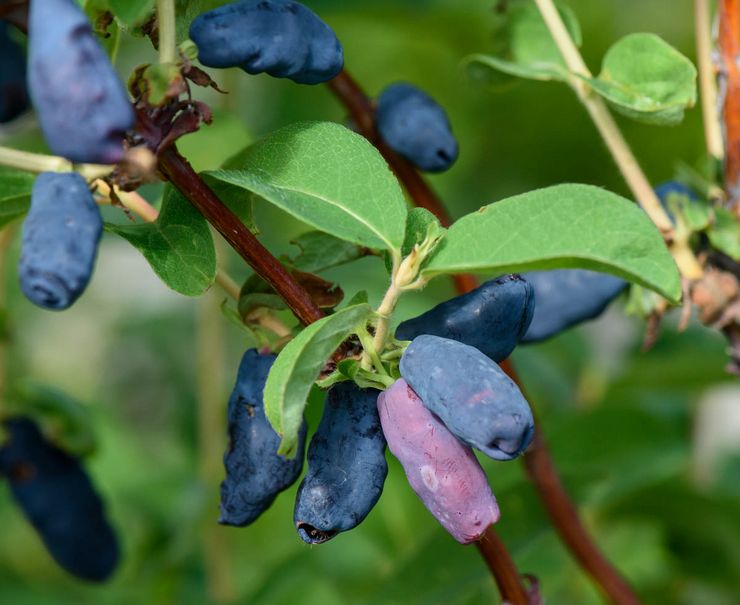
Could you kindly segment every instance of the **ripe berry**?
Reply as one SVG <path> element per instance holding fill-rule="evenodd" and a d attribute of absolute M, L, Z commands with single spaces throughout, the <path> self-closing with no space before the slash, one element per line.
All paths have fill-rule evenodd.
<path fill-rule="evenodd" d="M 531 441 L 534 431 L 534 422 L 530 408 L 516 384 L 490 359 L 477 349 L 456 341 L 429 335 L 421 335 L 413 340 L 401 358 L 400 373 L 430 411 L 437 415 L 451 433 L 466 444 L 497 460 L 510 460 L 521 454 Z"/>
<path fill-rule="evenodd" d="M 103 226 L 99 210 L 84 179 L 76 173 L 42 173 L 37 178 L 33 187 L 30 210 L 24 222 L 20 261 L 18 271 L 22 291 L 29 300 L 37 305 L 50 310 L 61 310 L 70 307 L 84 291 L 91 277 Z"/>
<path fill-rule="evenodd" d="M 475 347 L 495 361 L 502 361 L 509 356 L 527 329 L 535 309 L 534 294 L 531 285 L 518 275 L 508 275 L 487 282 L 469 293 L 448 300 L 419 316 L 402 322 L 396 330 L 396 338 L 403 340 L 412 340 L 419 335 L 428 334 L 450 339 Z"/>
<path fill-rule="evenodd" d="M 563 269 L 559 270 L 530 272 L 522 276 L 531 284 L 534 290 L 536 304 L 531 324 L 521 340 L 522 345 L 544 341 L 579 323 L 598 317 L 614 299 L 622 293 L 628 284 L 624 279 L 602 273 L 577 269 Z"/>
<path fill-rule="evenodd" d="M 430 96 L 418 88 L 408 83 L 401 82 L 390 85 L 383 90 L 377 101 L 376 120 L 378 131 L 382 139 L 390 148 L 422 170 L 430 172 L 441 172 L 449 169 L 458 157 L 458 144 L 452 132 L 450 123 L 444 109 Z"/>
<path fill-rule="evenodd" d="M 269 370 L 276 359 L 276 355 L 261 355 L 254 348 L 245 352 L 240 364 L 236 384 L 229 400 L 228 414 L 229 447 L 224 456 L 226 476 L 221 486 L 221 516 L 219 522 L 226 525 L 245 526 L 255 521 L 273 502 L 279 493 L 293 484 L 301 473 L 305 443 L 306 427 L 304 423 L 299 435 L 298 455 L 292 459 L 287 459 L 277 454 L 280 438 L 269 423 L 264 413 L 263 392 Z"/>
<path fill-rule="evenodd" d="M 251 74 L 266 73 L 275 77 L 288 78 L 301 84 L 316 84 L 329 80 L 338 74 L 343 66 L 343 49 L 334 32 L 313 12 L 301 4 L 290 0 L 241 0 L 221 6 L 198 17 L 191 23 L 190 36 L 198 48 L 200 62 L 204 65 L 217 68 L 238 67 Z"/>
<path fill-rule="evenodd" d="M 123 134 L 134 126 L 134 113 L 126 92 L 105 52 L 98 42 L 84 13 L 75 0 L 33 0 L 30 5 L 28 83 L 31 96 L 46 141 L 52 152 L 76 162 L 115 163 L 123 158 Z"/>
<path fill-rule="evenodd" d="M 119 550 L 116 536 L 105 516 L 104 506 L 80 462 L 46 441 L 36 425 L 27 418 L 13 418 L 4 423 L 10 439 L 0 447 L 0 473 L 7 477 L 13 497 L 39 535 L 51 555 L 61 567 L 77 577 L 92 581 L 103 581 L 111 575 L 119 561 Z"/>
<path fill-rule="evenodd" d="M 376 405 L 378 391 L 371 389 L 361 389 L 353 383 L 340 383 L 331 388 L 327 396 L 321 421 L 308 449 L 308 469 L 297 495 L 294 516 L 294 521 L 300 537 L 307 543 L 316 544 L 329 540 L 338 533 L 352 529 L 364 520 L 381 495 L 387 472 L 384 440 Z"/>

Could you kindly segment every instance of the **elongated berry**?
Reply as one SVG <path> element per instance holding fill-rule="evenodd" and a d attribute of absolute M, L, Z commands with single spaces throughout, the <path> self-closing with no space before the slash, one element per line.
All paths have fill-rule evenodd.
<path fill-rule="evenodd" d="M 42 173 L 37 178 L 33 187 L 30 210 L 24 222 L 21 252 L 18 270 L 21 288 L 26 297 L 37 305 L 50 310 L 61 310 L 70 307 L 84 291 L 91 277 L 103 226 L 99 210 L 85 181 L 80 175 L 73 173 Z"/>
<path fill-rule="evenodd" d="M 111 575 L 119 561 L 119 550 L 116 536 L 106 518 L 103 504 L 80 462 L 46 441 L 36 425 L 27 418 L 12 418 L 4 424 L 10 439 L 0 447 L 0 472 L 7 477 L 13 498 L 36 530 L 51 555 L 60 566 L 70 573 L 85 580 L 102 581 Z"/>
<path fill-rule="evenodd" d="M 98 42 L 87 18 L 75 0 L 33 0 L 30 6 L 28 83 L 31 96 L 44 136 L 52 152 L 76 162 L 115 163 L 123 158 L 123 134 L 134 126 L 134 113 L 126 92 L 105 52 Z"/>
<path fill-rule="evenodd" d="M 340 383 L 331 388 L 327 396 L 321 421 L 308 449 L 308 471 L 297 493 L 294 520 L 299 535 L 306 543 L 317 544 L 327 541 L 339 533 L 353 528 L 363 521 L 380 497 L 387 472 L 385 453 L 385 443 L 376 406 L 378 391 L 373 389 L 361 389 L 353 383 Z"/>
<path fill-rule="evenodd" d="M 490 359 L 475 348 L 453 340 L 429 335 L 423 335 L 414 339 L 401 357 L 400 374 L 417 394 L 428 409 L 438 416 L 451 433 L 466 444 L 497 460 L 510 460 L 521 454 L 531 441 L 534 430 L 534 422 L 530 408 L 516 384 Z"/>
<path fill-rule="evenodd" d="M 495 361 L 501 361 L 509 356 L 527 329 L 534 313 L 535 305 L 533 289 L 529 283 L 517 275 L 507 275 L 487 282 L 469 293 L 448 300 L 419 316 L 402 322 L 396 330 L 396 338 L 403 340 L 412 340 L 423 333 L 459 341 L 475 347 Z"/>
<path fill-rule="evenodd" d="M 16 117 L 28 107 L 28 95 L 26 85 L 26 61 L 22 49 L 10 36 L 10 27 L 6 22 L 0 21 L 0 123 L 8 122 Z"/>
<path fill-rule="evenodd" d="M 571 327 L 599 316 L 613 300 L 621 294 L 629 283 L 624 280 L 608 274 L 578 269 L 562 269 L 558 270 L 530 272 L 522 276 L 531 284 L 534 291 L 536 304 L 531 324 L 521 340 L 522 344 L 541 342 L 557 335 Z"/>
<path fill-rule="evenodd" d="M 228 415 L 229 446 L 224 457 L 226 476 L 221 486 L 221 516 L 219 522 L 226 525 L 245 526 L 255 521 L 273 502 L 279 493 L 294 483 L 300 475 L 303 464 L 306 430 L 305 422 L 299 434 L 298 454 L 292 459 L 287 459 L 277 454 L 280 438 L 269 423 L 265 415 L 263 397 L 264 386 L 270 369 L 277 356 L 271 354 L 261 355 L 254 349 L 249 349 L 244 354 L 240 364 L 236 384 L 229 400 Z"/>
<path fill-rule="evenodd" d="M 432 97 L 411 83 L 399 82 L 384 88 L 377 101 L 376 118 L 379 135 L 388 146 L 420 169 L 431 172 L 439 172 L 447 170 L 458 158 L 458 144 L 445 111 Z"/>
<path fill-rule="evenodd" d="M 301 4 L 292 0 L 240 0 L 219 7 L 201 15 L 194 20 L 190 28 L 190 36 L 198 48 L 200 62 L 204 65 L 217 68 L 238 67 L 251 74 L 266 73 L 275 77 L 288 78 L 298 83 L 313 84 L 327 81 L 337 75 L 343 66 L 343 49 L 332 29 L 313 12 Z"/>
<path fill-rule="evenodd" d="M 499 519 L 499 510 L 483 470 L 471 450 L 452 435 L 439 419 L 430 412 L 404 380 L 400 379 L 378 397 L 378 409 L 384 433 L 389 449 L 402 465 L 412 488 L 439 523 L 459 542 L 466 544 L 480 539 L 488 527 Z"/>

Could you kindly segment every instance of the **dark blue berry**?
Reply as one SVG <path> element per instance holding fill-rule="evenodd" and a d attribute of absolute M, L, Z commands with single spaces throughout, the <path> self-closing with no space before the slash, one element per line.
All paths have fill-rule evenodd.
<path fill-rule="evenodd" d="M 530 272 L 522 275 L 531 284 L 534 290 L 536 304 L 532 321 L 520 343 L 525 344 L 540 342 L 555 336 L 571 327 L 588 320 L 598 317 L 614 299 L 620 295 L 628 285 L 627 281 L 611 275 L 592 271 L 576 269 L 562 269 L 558 270 Z"/>
<path fill-rule="evenodd" d="M 393 84 L 383 90 L 377 101 L 376 120 L 378 131 L 382 139 L 390 148 L 422 170 L 430 172 L 440 172 L 449 169 L 458 157 L 458 143 L 452 132 L 450 123 L 444 110 L 432 97 L 413 85 L 401 82 Z"/>
<path fill-rule="evenodd" d="M 75 0 L 33 0 L 30 5 L 28 84 L 31 96 L 46 142 L 53 153 L 63 156 L 75 162 L 114 163 L 123 159 L 123 134 L 134 126 L 134 113 L 126 92 L 105 52 L 98 42 L 84 13 Z"/>
<path fill-rule="evenodd" d="M 534 422 L 530 408 L 516 384 L 492 360 L 475 348 L 457 341 L 430 335 L 423 335 L 414 339 L 401 358 L 400 373 L 430 411 L 440 418 L 450 432 L 463 442 L 498 460 L 510 460 L 521 454 L 533 438 Z"/>
<path fill-rule="evenodd" d="M 306 543 L 315 544 L 325 542 L 341 532 L 352 529 L 364 520 L 381 495 L 387 472 L 385 456 L 386 441 L 383 435 L 377 409 L 378 390 L 361 389 L 353 383 L 341 383 L 331 388 L 327 396 L 321 421 L 308 449 L 308 469 L 297 495 L 294 520 L 299 535 Z"/>
<path fill-rule="evenodd" d="M 80 578 L 92 581 L 103 581 L 111 575 L 119 561 L 119 549 L 116 536 L 105 516 L 104 506 L 80 462 L 46 441 L 35 424 L 27 418 L 12 418 L 4 424 L 10 439 L 0 447 L 0 472 L 7 477 L 13 497 L 41 538 L 50 554 L 63 569 Z"/>
<path fill-rule="evenodd" d="M 221 486 L 221 516 L 219 522 L 226 525 L 245 526 L 255 521 L 272 503 L 280 492 L 286 489 L 296 481 L 302 470 L 306 431 L 305 423 L 299 434 L 298 454 L 292 459 L 287 459 L 277 454 L 280 438 L 269 423 L 265 415 L 263 399 L 263 390 L 270 368 L 276 359 L 276 355 L 261 355 L 254 348 L 245 352 L 240 364 L 236 384 L 229 400 L 228 415 L 229 446 L 224 458 L 226 477 Z"/>
<path fill-rule="evenodd" d="M 76 173 L 42 173 L 37 178 L 33 187 L 30 210 L 24 222 L 21 253 L 18 271 L 22 291 L 29 300 L 37 305 L 50 310 L 61 310 L 70 307 L 84 291 L 91 277 L 103 226 L 99 210 L 84 179 Z"/>
<path fill-rule="evenodd" d="M 527 329 L 532 318 L 535 306 L 533 290 L 529 283 L 517 275 L 508 275 L 487 282 L 470 292 L 442 303 L 422 315 L 402 322 L 396 330 L 396 338 L 403 340 L 412 340 L 421 334 L 429 334 L 458 341 L 475 347 L 495 361 L 501 361 L 509 356 Z"/>
<path fill-rule="evenodd" d="M 327 81 L 337 75 L 343 67 L 343 49 L 332 29 L 313 12 L 301 4 L 290 0 L 242 0 L 224 5 L 197 17 L 191 24 L 190 36 L 198 48 L 200 62 L 204 65 L 218 68 L 239 67 L 251 74 L 266 73 L 275 77 L 288 78 L 301 84 L 315 84 Z"/>
<path fill-rule="evenodd" d="M 26 86 L 26 62 L 24 54 L 21 48 L 10 36 L 10 27 L 6 22 L 0 21 L 0 123 L 9 122 L 28 108 L 28 96 Z"/>

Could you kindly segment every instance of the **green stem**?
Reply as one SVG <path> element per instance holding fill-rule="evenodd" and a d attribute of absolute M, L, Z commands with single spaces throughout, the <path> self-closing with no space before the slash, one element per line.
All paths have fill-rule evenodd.
<path fill-rule="evenodd" d="M 366 328 L 364 326 L 357 329 L 356 333 L 359 338 L 364 350 L 368 355 L 372 362 L 372 363 L 378 374 L 385 376 L 389 376 L 374 345 L 373 340 Z"/>
<path fill-rule="evenodd" d="M 715 70 L 712 58 L 711 23 L 711 9 L 709 0 L 694 0 L 696 49 L 702 111 L 703 117 L 705 141 L 708 154 L 720 160 L 724 157 L 724 146 L 719 116 Z"/>
<path fill-rule="evenodd" d="M 159 57 L 160 63 L 175 63 L 178 58 L 177 52 L 176 35 L 175 5 L 174 0 L 157 0 L 158 43 Z"/>
<path fill-rule="evenodd" d="M 0 146 L 0 165 L 35 173 L 46 172 L 69 172 L 76 171 L 88 180 L 101 177 L 111 172 L 112 166 L 92 164 L 83 164 L 75 165 L 63 157 L 28 152 Z"/>

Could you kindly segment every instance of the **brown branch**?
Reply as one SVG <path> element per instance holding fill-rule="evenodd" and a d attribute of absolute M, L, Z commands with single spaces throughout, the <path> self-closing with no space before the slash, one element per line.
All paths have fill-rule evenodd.
<path fill-rule="evenodd" d="M 579 518 L 576 509 L 563 486 L 539 428 L 535 432 L 533 444 L 524 455 L 525 466 L 557 531 L 574 556 L 608 597 L 617 605 L 638 605 L 639 601 L 629 586 L 599 550 L 592 540 Z M 346 71 L 328 83 L 331 90 L 347 109 L 360 132 L 376 146 L 401 181 L 415 204 L 433 212 L 444 226 L 450 226 L 450 218 L 444 205 L 429 186 L 413 167 L 386 147 L 378 138 L 373 116 L 374 108 L 363 91 Z M 493 573 L 505 599 L 513 599 L 502 590 L 518 590 L 511 587 L 518 586 L 520 594 L 525 594 L 513 563 L 500 539 L 492 531 L 487 536 L 488 542 L 479 544 L 479 549 Z M 455 275 L 454 279 L 457 291 L 462 294 L 477 287 L 477 280 L 471 275 Z M 521 386 L 520 379 L 509 360 L 500 364 L 505 372 Z"/>
<path fill-rule="evenodd" d="M 283 266 L 259 241 L 235 214 L 221 202 L 219 198 L 193 169 L 185 158 L 181 156 L 173 145 L 159 153 L 159 166 L 162 173 L 203 215 L 258 274 L 269 283 L 284 300 L 299 320 L 305 325 L 321 319 L 324 315 L 314 302 L 308 293 L 287 271 Z"/>
<path fill-rule="evenodd" d="M 25 0 L 16 0 L 7 2 L 0 9 L 0 20 L 6 20 L 24 33 L 27 33 L 28 10 L 27 1 Z"/>
<path fill-rule="evenodd" d="M 536 602 L 525 588 L 520 580 L 520 576 L 503 542 L 493 528 L 489 527 L 482 539 L 475 543 L 477 547 L 493 576 L 495 580 L 502 598 L 507 604 L 518 605 L 528 605 Z"/>
<path fill-rule="evenodd" d="M 719 46 L 721 57 L 721 72 L 725 83 L 722 104 L 722 115 L 724 128 L 726 153 L 725 166 L 725 187 L 730 201 L 736 208 L 740 208 L 740 66 L 738 62 L 740 58 L 740 0 L 719 0 Z"/>

